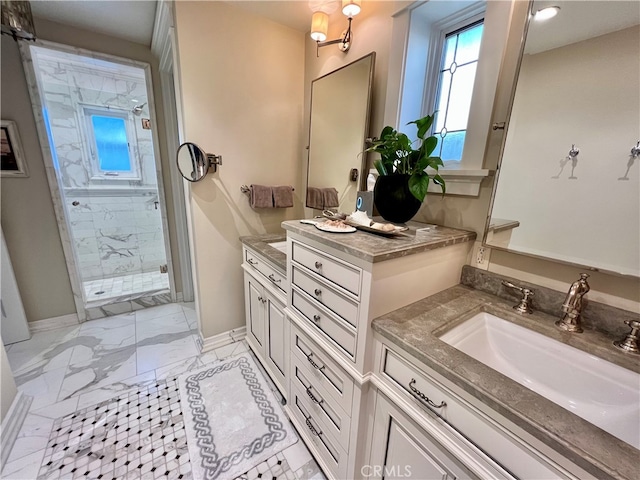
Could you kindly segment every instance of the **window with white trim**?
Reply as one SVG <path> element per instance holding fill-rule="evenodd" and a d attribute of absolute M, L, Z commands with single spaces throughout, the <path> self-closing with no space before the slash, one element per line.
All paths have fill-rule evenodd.
<path fill-rule="evenodd" d="M 141 180 L 140 171 L 134 155 L 134 147 L 135 137 L 132 120 L 128 111 L 118 109 L 99 107 L 83 107 L 87 137 L 87 143 L 90 157 L 91 175 L 91 180 Z"/>
<path fill-rule="evenodd" d="M 394 125 L 414 140 L 417 133 L 415 126 L 407 123 L 439 110 L 432 130 L 437 134 L 445 134 L 437 146 L 445 165 L 438 170 L 447 182 L 447 195 L 478 196 L 482 179 L 491 173 L 483 164 L 489 142 L 497 82 L 509 32 L 509 24 L 512 13 L 511 2 L 495 2 L 483 0 L 462 0 L 453 2 L 430 1 L 414 3 L 394 16 L 394 31 L 391 49 L 391 59 L 401 55 L 402 64 L 394 60 L 389 73 L 384 125 Z M 447 62 L 452 53 L 455 60 L 454 72 L 449 78 L 452 62 Z"/>

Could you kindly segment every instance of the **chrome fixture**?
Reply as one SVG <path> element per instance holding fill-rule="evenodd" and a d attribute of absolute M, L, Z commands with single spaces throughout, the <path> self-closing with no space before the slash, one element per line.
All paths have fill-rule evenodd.
<path fill-rule="evenodd" d="M 623 322 L 631 327 L 631 332 L 622 340 L 612 342 L 616 347 L 624 351 L 629 353 L 640 354 L 640 348 L 639 344 L 640 334 L 639 335 L 640 327 L 640 322 L 636 321 L 631 321 L 627 320 Z"/>
<path fill-rule="evenodd" d="M 353 17 L 360 13 L 361 7 L 360 8 L 361 0 L 342 0 L 342 13 L 348 17 L 348 28 L 343 33 L 341 38 L 327 41 L 328 23 L 329 18 L 328 14 L 323 11 L 317 11 L 313 13 L 310 35 L 312 39 L 316 41 L 317 49 L 317 56 L 319 56 L 319 48 L 325 46 L 337 44 L 341 51 L 346 53 L 350 48 L 352 42 L 353 36 L 351 25 Z"/>
<path fill-rule="evenodd" d="M 1 0 L 1 28 L 2 34 L 10 35 L 16 40 L 20 39 L 29 40 L 36 40 L 35 31 L 31 9 L 29 1 L 23 1 Z"/>
<path fill-rule="evenodd" d="M 503 281 L 502 284 L 507 287 L 514 289 L 522 293 L 523 297 L 518 304 L 513 306 L 513 307 L 517 312 L 522 314 L 526 313 L 531 314 L 533 312 L 529 303 L 531 298 L 535 293 L 530 289 L 518 286 L 512 283 L 507 281 Z"/>
<path fill-rule="evenodd" d="M 148 104 L 146 102 L 140 105 L 136 105 L 131 111 L 134 115 L 139 116 L 142 114 L 144 106 Z"/>
<path fill-rule="evenodd" d="M 569 158 L 574 159 L 577 157 L 580 151 L 578 147 L 577 149 L 573 143 L 572 146 L 569 152 L 568 153 Z"/>
<path fill-rule="evenodd" d="M 590 276 L 585 273 L 580 273 L 580 279 L 571 285 L 561 309 L 565 313 L 562 319 L 555 323 L 559 328 L 570 332 L 577 333 L 583 332 L 581 325 L 581 320 L 582 302 L 584 295 L 591 289 L 586 279 Z"/>
<path fill-rule="evenodd" d="M 177 155 L 177 164 L 180 174 L 187 180 L 191 182 L 196 182 L 203 179 L 211 167 L 216 173 L 218 165 L 222 165 L 222 156 L 208 153 L 203 150 L 194 143 L 190 142 L 185 142 L 178 148 Z"/>
<path fill-rule="evenodd" d="M 635 159 L 636 158 L 639 156 L 640 156 L 640 141 L 638 141 L 636 145 L 633 147 L 632 147 L 630 151 L 631 157 Z"/>

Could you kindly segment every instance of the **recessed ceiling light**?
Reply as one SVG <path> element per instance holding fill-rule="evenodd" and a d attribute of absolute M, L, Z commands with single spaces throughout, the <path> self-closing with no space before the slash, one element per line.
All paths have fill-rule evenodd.
<path fill-rule="evenodd" d="M 560 6 L 551 6 L 538 10 L 534 15 L 536 20 L 541 21 L 547 20 L 556 16 L 560 10 Z"/>

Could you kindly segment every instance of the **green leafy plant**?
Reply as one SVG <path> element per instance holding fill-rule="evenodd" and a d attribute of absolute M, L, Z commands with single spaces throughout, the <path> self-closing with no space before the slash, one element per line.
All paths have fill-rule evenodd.
<path fill-rule="evenodd" d="M 412 143 L 406 134 L 397 131 L 390 126 L 384 127 L 379 138 L 374 140 L 371 147 L 366 150 L 380 154 L 380 159 L 374 160 L 374 165 L 380 175 L 410 175 L 408 182 L 409 189 L 414 197 L 423 202 L 427 192 L 430 180 L 441 187 L 443 196 L 446 190 L 445 181 L 438 173 L 430 174 L 425 171 L 429 166 L 437 172 L 439 168 L 443 163 L 440 157 L 431 156 L 437 146 L 438 138 L 432 135 L 425 138 L 433 123 L 435 113 L 408 123 L 417 125 L 418 131 L 418 138 Z M 418 148 L 413 149 L 413 144 L 419 142 Z"/>

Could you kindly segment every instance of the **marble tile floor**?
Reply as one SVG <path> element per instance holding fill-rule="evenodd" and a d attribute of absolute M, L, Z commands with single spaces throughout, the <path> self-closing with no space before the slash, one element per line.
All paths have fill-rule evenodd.
<path fill-rule="evenodd" d="M 93 303 L 104 303 L 104 300 L 132 295 L 138 295 L 142 293 L 169 289 L 169 281 L 168 274 L 157 271 L 138 273 L 121 276 L 88 281 L 83 281 L 83 286 L 86 300 L 89 305 Z"/>
<path fill-rule="evenodd" d="M 7 352 L 19 389 L 34 397 L 31 408 L 1 475 L 2 479 L 37 479 L 41 463 L 46 465 L 54 456 L 46 457 L 53 426 L 98 404 L 104 405 L 132 394 L 134 390 L 149 389 L 163 381 L 174 379 L 177 375 L 247 351 L 246 342 L 238 342 L 200 355 L 196 346 L 197 329 L 195 312 L 191 304 L 168 304 L 122 315 L 88 322 L 81 325 L 35 334 L 30 340 L 11 345 Z M 283 452 L 286 461 L 270 459 L 239 478 L 245 480 L 258 478 L 297 479 L 324 479 L 322 473 L 302 442 L 298 442 Z M 99 475 L 84 475 L 90 462 L 93 468 L 98 466 L 99 457 L 90 461 L 81 460 L 74 472 L 49 471 L 43 478 L 73 478 L 76 473 L 83 478 L 95 478 Z M 189 467 L 168 470 L 156 469 L 163 478 L 191 478 Z M 119 478 L 155 478 L 148 471 L 145 475 L 135 471 Z M 114 478 L 103 474 L 103 478 Z M 160 474 L 169 472 L 168 477 Z"/>

